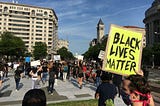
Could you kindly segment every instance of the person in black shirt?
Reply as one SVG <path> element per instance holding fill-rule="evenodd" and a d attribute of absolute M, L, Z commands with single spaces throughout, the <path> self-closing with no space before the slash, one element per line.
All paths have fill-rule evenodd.
<path fill-rule="evenodd" d="M 118 92 L 119 96 L 118 94 L 119 98 L 121 94 L 120 86 L 121 88 L 122 79 L 122 75 L 114 74 L 113 77 L 113 84 L 118 88 Z"/>
<path fill-rule="evenodd" d="M 99 85 L 96 91 L 95 98 L 98 99 L 98 106 L 106 106 L 105 102 L 106 102 L 107 99 L 112 99 L 114 103 L 114 99 L 117 93 L 116 86 L 110 83 L 111 78 L 112 80 L 112 75 L 110 73 L 104 72 L 106 73 L 103 73 L 101 77 L 102 82 L 103 83 Z"/>
<path fill-rule="evenodd" d="M 54 63 L 52 63 L 52 68 L 49 69 L 49 79 L 48 83 L 49 83 L 48 90 L 49 94 L 50 92 L 52 96 L 53 95 L 54 85 L 55 80 L 56 76 L 56 68 Z"/>
<path fill-rule="evenodd" d="M 100 79 L 101 73 L 102 72 L 100 68 L 99 66 L 96 72 L 96 86 L 98 87 L 99 86 L 101 82 L 101 77 Z"/>
<path fill-rule="evenodd" d="M 42 77 L 42 83 L 45 84 L 47 80 L 48 73 L 48 69 L 47 64 L 49 63 L 45 62 L 44 62 L 42 66 L 42 74 L 43 72 Z"/>
<path fill-rule="evenodd" d="M 20 64 L 17 68 L 14 73 L 16 73 L 14 75 L 16 86 L 16 91 L 20 90 L 19 89 L 19 85 L 20 79 L 22 76 L 22 74 L 24 70 L 23 71 L 23 66 L 21 62 Z"/>
<path fill-rule="evenodd" d="M 4 72 L 3 77 L 6 77 L 7 79 L 8 75 L 8 63 L 6 61 L 4 64 L 5 68 Z"/>

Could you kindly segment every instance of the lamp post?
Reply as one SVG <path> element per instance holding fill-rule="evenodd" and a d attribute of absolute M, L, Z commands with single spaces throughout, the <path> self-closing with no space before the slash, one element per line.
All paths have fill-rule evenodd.
<path fill-rule="evenodd" d="M 152 56 L 152 69 L 153 69 L 155 65 L 154 62 L 154 53 Z"/>

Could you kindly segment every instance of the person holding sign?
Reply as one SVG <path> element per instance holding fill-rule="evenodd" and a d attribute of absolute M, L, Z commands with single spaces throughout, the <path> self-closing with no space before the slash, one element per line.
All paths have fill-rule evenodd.
<path fill-rule="evenodd" d="M 150 88 L 148 83 L 144 77 L 140 75 L 130 75 L 130 76 L 126 78 L 123 82 L 123 86 L 122 89 L 126 96 L 127 95 L 129 96 L 124 97 L 124 94 L 122 97 L 124 101 L 127 105 L 131 105 L 130 104 L 133 106 L 154 106 L 154 104 L 153 97 L 152 97 Z"/>

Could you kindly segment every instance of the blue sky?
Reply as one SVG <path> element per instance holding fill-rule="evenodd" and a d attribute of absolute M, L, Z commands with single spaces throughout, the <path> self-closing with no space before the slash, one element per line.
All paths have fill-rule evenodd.
<path fill-rule="evenodd" d="M 74 53 L 80 53 L 78 54 L 84 53 L 87 49 L 88 51 L 89 43 L 92 39 L 96 37 L 96 27 L 99 20 L 101 18 L 105 25 L 105 32 L 107 35 L 109 28 L 110 24 L 115 24 L 123 26 L 128 25 L 135 26 L 144 27 L 143 21 L 145 12 L 151 5 L 154 0 L 17 0 L 19 1 L 19 3 L 32 5 L 46 7 L 53 8 L 57 15 L 59 20 L 58 24 L 59 24 L 58 34 L 59 38 L 65 39 L 69 40 L 69 49 Z M 13 1 L 11 0 L 0 0 L 1 1 Z"/>

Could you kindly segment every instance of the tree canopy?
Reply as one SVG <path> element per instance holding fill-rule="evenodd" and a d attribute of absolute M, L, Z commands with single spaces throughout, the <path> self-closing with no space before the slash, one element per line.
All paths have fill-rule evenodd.
<path fill-rule="evenodd" d="M 45 58 L 47 54 L 47 47 L 46 43 L 40 42 L 36 42 L 34 48 L 33 55 L 36 60 Z"/>
<path fill-rule="evenodd" d="M 107 37 L 104 39 L 103 39 L 102 43 L 98 43 L 94 46 L 90 46 L 88 50 L 83 54 L 85 59 L 89 59 L 90 61 L 90 59 L 99 60 L 98 57 L 100 50 L 106 51 L 105 50 L 107 41 Z"/>
<path fill-rule="evenodd" d="M 7 57 L 10 56 L 14 56 L 18 57 L 23 56 L 26 50 L 25 45 L 25 44 L 21 38 L 19 37 L 14 36 L 12 33 L 8 32 L 3 32 L 5 33 L 1 34 L 0 47 L 0 54 L 2 55 L 6 55 Z"/>
<path fill-rule="evenodd" d="M 160 66 L 160 60 L 159 62 L 160 58 L 160 43 L 157 43 L 152 46 L 148 46 L 144 48 L 143 47 L 142 58 L 142 64 L 147 65 L 152 65 L 153 60 L 156 66 Z"/>
<path fill-rule="evenodd" d="M 73 55 L 70 51 L 69 52 L 67 48 L 63 47 L 61 48 L 57 51 L 58 52 L 56 53 L 60 55 L 62 60 L 70 60 L 74 59 L 74 56 Z"/>

